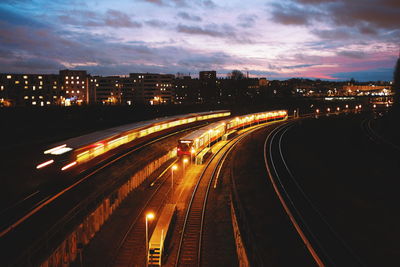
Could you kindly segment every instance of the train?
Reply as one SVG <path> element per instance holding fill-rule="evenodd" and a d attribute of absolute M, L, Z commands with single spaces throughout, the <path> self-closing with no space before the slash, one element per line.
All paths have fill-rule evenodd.
<path fill-rule="evenodd" d="M 170 239 L 171 238 L 176 218 L 176 204 L 166 204 L 161 213 L 155 228 L 149 241 L 148 248 L 147 263 L 149 267 L 162 266 L 163 262 L 163 256 L 167 253 Z"/>
<path fill-rule="evenodd" d="M 80 172 L 91 167 L 124 151 L 130 147 L 181 128 L 193 125 L 197 122 L 211 122 L 231 115 L 230 110 L 218 110 L 216 111 L 200 112 L 154 119 L 147 121 L 129 124 L 100 131 L 69 139 L 65 141 L 55 144 L 44 151 L 40 157 L 42 159 L 42 163 L 36 165 L 36 169 L 41 172 L 47 169 L 57 170 L 59 172 L 66 172 L 76 168 Z"/>
<path fill-rule="evenodd" d="M 225 135 L 229 135 L 238 129 L 248 127 L 248 126 L 273 121 L 288 119 L 288 110 L 274 110 L 276 111 L 271 111 L 249 114 L 223 120 L 216 122 L 197 130 L 183 137 L 178 140 L 177 153 L 179 157 L 186 156 L 195 156 L 206 147 Z"/>

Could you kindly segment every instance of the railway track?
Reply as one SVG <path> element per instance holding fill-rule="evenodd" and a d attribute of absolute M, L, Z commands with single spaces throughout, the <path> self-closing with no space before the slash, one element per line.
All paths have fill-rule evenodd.
<path fill-rule="evenodd" d="M 190 199 L 183 224 L 182 231 L 177 254 L 175 264 L 176 267 L 181 266 L 201 266 L 202 253 L 202 245 L 204 225 L 208 195 L 213 182 L 219 174 L 219 171 L 226 158 L 235 145 L 252 132 L 264 126 L 259 126 L 232 140 L 224 145 L 208 162 L 200 176 L 196 184 Z"/>
<path fill-rule="evenodd" d="M 146 203 L 141 209 L 138 215 L 132 223 L 120 243 L 116 255 L 113 260 L 111 266 L 119 266 L 123 267 L 130 266 L 144 266 L 146 263 L 146 247 L 143 241 L 145 238 L 145 226 L 144 219 L 147 211 L 152 211 L 158 214 L 166 200 L 170 197 L 171 186 L 165 183 L 169 179 L 169 175 L 160 174 L 165 177 L 156 184 L 156 188 Z M 177 161 L 175 161 L 165 170 L 167 170 Z"/>
<path fill-rule="evenodd" d="M 273 130 L 266 139 L 264 145 L 264 159 L 269 178 L 278 197 L 284 209 L 302 240 L 318 266 L 363 266 L 359 258 L 354 254 L 341 237 L 337 234 L 311 200 L 303 190 L 300 184 L 293 175 L 284 157 L 282 150 L 282 140 L 287 131 L 295 124 L 287 123 Z"/>

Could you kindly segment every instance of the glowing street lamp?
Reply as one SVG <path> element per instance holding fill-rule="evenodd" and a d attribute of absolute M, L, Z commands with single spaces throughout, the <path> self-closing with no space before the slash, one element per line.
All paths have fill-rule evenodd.
<path fill-rule="evenodd" d="M 330 112 L 330 108 L 327 108 L 327 112 Z"/>
<path fill-rule="evenodd" d="M 154 219 L 155 216 L 154 213 L 150 212 L 148 213 L 147 213 L 145 217 L 146 231 L 146 267 L 148 264 L 148 258 L 149 246 L 148 227 L 148 221 Z"/>
<path fill-rule="evenodd" d="M 195 153 L 195 149 L 193 147 L 190 152 L 190 158 L 191 156 L 190 161 L 191 165 L 192 163 L 192 158 Z"/>
<path fill-rule="evenodd" d="M 319 109 L 316 109 L 316 110 L 317 115 L 320 111 Z"/>

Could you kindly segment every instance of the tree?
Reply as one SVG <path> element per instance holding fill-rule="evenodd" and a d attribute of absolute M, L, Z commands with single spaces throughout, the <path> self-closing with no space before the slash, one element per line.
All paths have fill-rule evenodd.
<path fill-rule="evenodd" d="M 237 70 L 233 70 L 230 74 L 230 78 L 233 80 L 242 80 L 244 77 L 244 75 L 241 71 Z"/>
<path fill-rule="evenodd" d="M 394 71 L 393 82 L 394 80 L 393 88 L 395 92 L 395 101 L 394 101 L 396 106 L 399 107 L 400 103 L 400 56 L 397 61 L 396 66 Z"/>

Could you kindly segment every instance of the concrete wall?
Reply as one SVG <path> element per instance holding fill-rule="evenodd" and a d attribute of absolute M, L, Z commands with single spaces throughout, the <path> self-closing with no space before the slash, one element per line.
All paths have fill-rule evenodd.
<path fill-rule="evenodd" d="M 166 162 L 176 156 L 176 150 L 174 149 L 165 155 L 150 163 L 141 170 L 137 172 L 119 188 L 103 200 L 101 204 L 96 207 L 72 232 L 68 234 L 66 238 L 51 254 L 40 266 L 43 267 L 64 267 L 69 266 L 70 263 L 76 260 L 79 255 L 79 250 L 89 243 L 90 241 L 100 229 L 110 216 L 128 195 L 130 193 L 144 182 L 149 176 Z"/>

